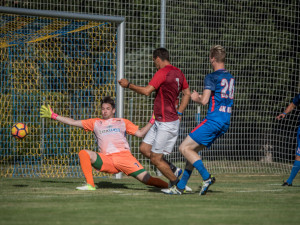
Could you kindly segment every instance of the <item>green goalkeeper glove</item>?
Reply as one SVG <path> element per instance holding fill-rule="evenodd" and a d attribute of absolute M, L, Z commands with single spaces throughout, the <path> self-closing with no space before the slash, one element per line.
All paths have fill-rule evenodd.
<path fill-rule="evenodd" d="M 51 108 L 49 104 L 48 106 L 42 105 L 40 111 L 40 117 L 45 118 L 50 118 L 56 120 L 57 116 L 59 115 L 55 113 L 54 113 Z"/>

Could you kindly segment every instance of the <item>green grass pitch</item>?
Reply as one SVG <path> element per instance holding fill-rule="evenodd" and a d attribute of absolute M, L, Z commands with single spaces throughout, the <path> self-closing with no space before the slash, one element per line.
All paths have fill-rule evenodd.
<path fill-rule="evenodd" d="M 281 182 L 288 176 L 268 175 L 238 175 L 230 174 L 224 175 L 220 174 L 216 176 L 217 181 L 210 189 L 206 196 L 199 196 L 200 176 L 193 176 L 188 184 L 193 189 L 193 193 L 180 196 L 165 195 L 158 189 L 143 185 L 134 179 L 126 177 L 120 180 L 105 178 L 94 179 L 99 189 L 93 192 L 74 191 L 74 187 L 82 185 L 83 179 L 21 178 L 0 178 L 0 225 L 35 225 L 52 224 L 71 225 L 82 224 L 87 225 L 91 224 L 104 225 L 194 225 L 209 224 L 226 225 L 238 225 L 247 224 L 251 225 L 266 224 L 274 225 L 299 224 L 300 188 L 300 178 L 295 178 L 293 187 L 282 187 Z"/>

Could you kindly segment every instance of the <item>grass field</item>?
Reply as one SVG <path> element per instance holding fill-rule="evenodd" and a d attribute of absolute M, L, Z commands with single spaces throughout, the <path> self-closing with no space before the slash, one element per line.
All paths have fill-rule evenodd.
<path fill-rule="evenodd" d="M 249 224 L 253 225 L 264 224 L 276 225 L 299 224 L 300 190 L 300 176 L 294 180 L 294 187 L 280 187 L 282 180 L 287 176 L 267 175 L 216 175 L 217 182 L 211 188 L 206 196 L 199 196 L 199 176 L 193 176 L 188 184 L 195 192 L 179 196 L 163 195 L 158 189 L 141 184 L 132 178 L 126 178 L 119 180 L 107 178 L 100 178 L 95 180 L 99 189 L 93 192 L 85 192 L 75 191 L 74 187 L 82 185 L 82 179 L 0 178 L 0 225 L 11 225 L 26 224 L 30 225 L 55 224 L 69 225 L 84 224 L 91 224 L 104 225 L 108 224 L 119 225 L 194 225 L 227 224 L 234 225 Z"/>

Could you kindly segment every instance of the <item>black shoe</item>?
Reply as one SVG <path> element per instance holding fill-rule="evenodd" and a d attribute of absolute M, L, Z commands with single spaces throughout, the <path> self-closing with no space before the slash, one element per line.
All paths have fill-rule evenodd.
<path fill-rule="evenodd" d="M 291 186 L 293 185 L 286 182 L 284 180 L 282 186 Z"/>

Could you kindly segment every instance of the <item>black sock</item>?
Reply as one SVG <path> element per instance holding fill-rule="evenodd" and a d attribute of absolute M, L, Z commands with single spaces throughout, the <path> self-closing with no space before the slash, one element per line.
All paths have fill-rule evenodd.
<path fill-rule="evenodd" d="M 173 173 L 176 171 L 177 167 L 170 162 L 166 159 L 163 157 L 163 159 L 169 166 Z"/>
<path fill-rule="evenodd" d="M 179 181 L 178 177 L 175 181 L 170 181 L 170 187 L 172 187 L 172 186 L 177 184 Z"/>

